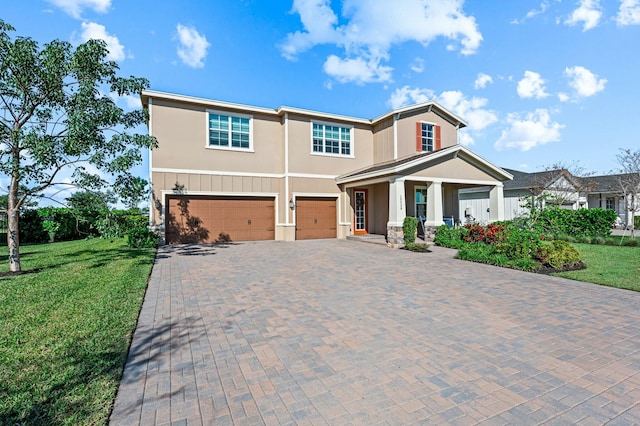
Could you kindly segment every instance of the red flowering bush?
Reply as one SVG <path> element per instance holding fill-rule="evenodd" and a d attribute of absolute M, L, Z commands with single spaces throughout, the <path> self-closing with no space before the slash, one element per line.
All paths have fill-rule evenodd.
<path fill-rule="evenodd" d="M 476 224 L 468 224 L 464 226 L 467 230 L 467 234 L 462 238 L 466 242 L 484 242 L 485 238 L 485 229 L 482 225 Z"/>

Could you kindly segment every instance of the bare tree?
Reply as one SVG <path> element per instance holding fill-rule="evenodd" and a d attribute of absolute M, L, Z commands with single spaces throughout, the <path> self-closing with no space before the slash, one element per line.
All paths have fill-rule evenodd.
<path fill-rule="evenodd" d="M 558 206 L 579 204 L 580 198 L 590 191 L 594 184 L 589 178 L 595 174 L 587 171 L 577 162 L 567 164 L 563 162 L 559 162 L 545 167 L 542 172 L 532 173 L 531 187 L 530 189 L 533 197 L 537 199 L 538 208 L 543 208 L 546 203 Z"/>
<path fill-rule="evenodd" d="M 635 213 L 640 211 L 640 149 L 634 150 L 628 149 L 620 149 L 620 153 L 616 157 L 620 167 L 619 170 L 620 174 L 616 176 L 618 185 L 621 193 L 624 198 L 627 215 L 627 226 L 631 228 L 633 238 L 635 238 L 635 230 L 634 221 Z"/>

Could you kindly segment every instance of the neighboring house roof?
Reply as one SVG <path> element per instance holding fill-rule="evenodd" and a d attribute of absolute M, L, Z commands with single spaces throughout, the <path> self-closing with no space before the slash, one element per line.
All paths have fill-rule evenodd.
<path fill-rule="evenodd" d="M 608 192 L 617 193 L 621 192 L 620 179 L 632 175 L 630 174 L 617 174 L 593 176 L 581 177 L 575 176 L 566 170 L 562 169 L 530 173 L 515 170 L 507 168 L 502 168 L 513 175 L 513 180 L 504 183 L 504 190 L 527 189 L 537 189 L 548 188 L 551 183 L 562 175 L 579 190 L 590 193 L 603 193 Z"/>
<path fill-rule="evenodd" d="M 629 174 L 617 174 L 607 175 L 593 176 L 588 178 L 593 182 L 592 188 L 591 192 L 611 192 L 618 193 L 622 192 L 620 181 L 630 178 L 633 174 L 627 173 Z"/>
<path fill-rule="evenodd" d="M 269 115 L 274 115 L 281 116 L 287 113 L 291 113 L 324 119 L 329 119 L 369 125 L 374 125 L 396 114 L 400 115 L 404 114 L 413 113 L 420 110 L 426 110 L 431 111 L 460 128 L 466 127 L 467 123 L 463 120 L 434 101 L 402 107 L 388 112 L 382 115 L 372 119 L 367 119 L 322 112 L 286 106 L 281 106 L 274 109 L 208 99 L 184 95 L 175 94 L 150 90 L 144 90 L 141 94 L 142 105 L 148 105 L 150 99 L 154 98 L 180 102 L 195 103 L 207 106 L 213 108 L 220 108 L 233 109 Z"/>
<path fill-rule="evenodd" d="M 494 165 L 461 145 L 455 145 L 436 151 L 419 153 L 399 159 L 375 164 L 337 177 L 336 180 L 338 184 L 348 183 L 366 179 L 370 179 L 392 174 L 401 173 L 416 166 L 425 165 L 430 162 L 449 156 L 455 157 L 460 155 L 477 166 L 481 166 L 487 169 L 501 180 L 507 180 L 513 178 L 510 173 Z"/>
<path fill-rule="evenodd" d="M 557 169 L 538 172 L 529 173 L 507 168 L 502 168 L 514 176 L 513 180 L 504 183 L 504 190 L 527 189 L 540 189 L 551 188 L 554 182 L 563 177 L 578 190 L 580 187 L 584 186 L 584 182 L 582 182 L 582 178 L 573 175 L 565 169 Z"/>

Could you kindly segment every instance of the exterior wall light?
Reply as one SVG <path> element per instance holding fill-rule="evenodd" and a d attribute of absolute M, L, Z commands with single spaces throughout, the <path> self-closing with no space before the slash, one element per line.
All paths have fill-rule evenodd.
<path fill-rule="evenodd" d="M 289 204 L 289 206 L 291 210 L 295 210 L 295 203 L 293 199 L 290 199 Z"/>

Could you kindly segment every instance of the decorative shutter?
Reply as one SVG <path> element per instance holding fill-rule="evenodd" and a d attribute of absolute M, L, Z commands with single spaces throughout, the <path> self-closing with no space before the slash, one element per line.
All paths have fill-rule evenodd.
<path fill-rule="evenodd" d="M 422 123 L 417 121 L 416 126 L 416 151 L 418 152 L 422 152 Z"/>
<path fill-rule="evenodd" d="M 441 149 L 441 126 L 437 125 L 433 127 L 435 127 L 435 149 L 436 151 Z"/>

